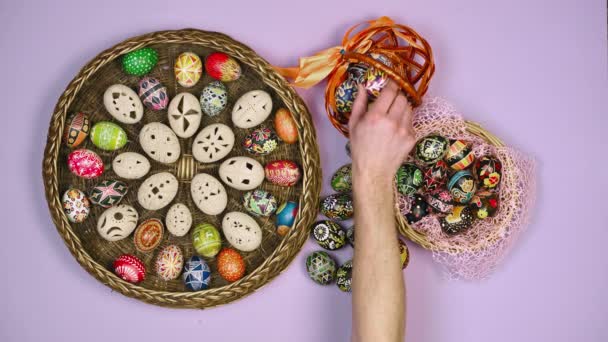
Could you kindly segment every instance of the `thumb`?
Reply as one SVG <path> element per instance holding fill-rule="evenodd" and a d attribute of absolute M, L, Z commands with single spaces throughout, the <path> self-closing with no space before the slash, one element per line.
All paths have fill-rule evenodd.
<path fill-rule="evenodd" d="M 354 127 L 361 118 L 367 109 L 367 103 L 368 101 L 366 89 L 362 84 L 357 85 L 358 89 L 357 95 L 354 101 L 349 121 L 349 127 Z"/>

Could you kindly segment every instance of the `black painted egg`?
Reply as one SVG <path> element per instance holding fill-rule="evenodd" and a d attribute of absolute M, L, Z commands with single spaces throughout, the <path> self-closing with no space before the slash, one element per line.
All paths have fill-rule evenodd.
<path fill-rule="evenodd" d="M 450 145 L 449 140 L 439 135 L 430 135 L 425 137 L 418 141 L 416 145 L 415 154 L 416 159 L 421 163 L 427 165 L 435 164 L 435 163 L 443 158 L 447 152 L 448 148 Z"/>
<path fill-rule="evenodd" d="M 473 217 L 472 210 L 467 206 L 456 206 L 449 215 L 445 216 L 440 220 L 440 224 L 442 231 L 449 235 L 455 235 L 463 232 L 471 227 L 473 221 Z"/>
<path fill-rule="evenodd" d="M 354 215 L 354 211 L 352 199 L 351 195 L 348 193 L 340 193 L 328 196 L 322 200 L 320 207 L 322 214 L 331 219 L 340 220 L 345 220 L 350 218 Z"/>
<path fill-rule="evenodd" d="M 466 170 L 462 170 L 454 174 L 448 183 L 448 189 L 452 195 L 454 203 L 459 203 L 464 204 L 469 202 L 472 198 L 475 193 L 476 189 L 476 185 L 475 180 L 473 176 L 470 171 Z"/>
<path fill-rule="evenodd" d="M 357 83 L 352 79 L 348 78 L 343 82 L 336 88 L 335 97 L 336 109 L 341 113 L 351 113 L 353 104 L 358 92 Z"/>
<path fill-rule="evenodd" d="M 312 235 L 315 241 L 322 247 L 328 250 L 336 250 L 341 248 L 345 245 L 346 241 L 346 236 L 345 232 L 339 224 L 335 222 L 328 220 L 322 220 L 324 221 L 319 221 L 313 224 L 311 228 Z"/>
<path fill-rule="evenodd" d="M 479 219 L 483 219 L 494 216 L 498 210 L 499 204 L 499 197 L 495 194 L 490 194 L 485 196 L 478 194 L 473 197 L 471 201 L 470 206 L 473 212 L 473 216 Z"/>
<path fill-rule="evenodd" d="M 358 84 L 362 84 L 365 80 L 365 75 L 368 69 L 368 65 L 364 63 L 351 63 L 348 67 L 347 72 L 349 80 L 350 79 L 354 81 Z"/>
<path fill-rule="evenodd" d="M 412 202 L 410 212 L 404 216 L 410 224 L 417 222 L 430 213 L 429 206 L 425 199 L 420 195 L 415 195 Z"/>
<path fill-rule="evenodd" d="M 475 159 L 474 154 L 471 149 L 465 141 L 461 140 L 452 140 L 445 156 L 445 159 L 449 167 L 456 171 L 463 170 L 471 166 Z"/>
<path fill-rule="evenodd" d="M 351 292 L 352 274 L 352 269 L 353 267 L 352 260 L 349 260 L 341 266 L 338 269 L 336 273 L 336 284 L 341 291 L 346 292 Z"/>
<path fill-rule="evenodd" d="M 445 161 L 439 160 L 434 164 L 429 167 L 424 173 L 424 187 L 427 192 L 432 193 L 438 191 L 444 187 L 447 183 L 448 177 L 448 167 Z"/>
<path fill-rule="evenodd" d="M 452 201 L 452 196 L 447 189 L 442 189 L 432 194 L 427 194 L 426 199 L 427 203 L 435 210 L 442 213 L 447 213 L 451 212 L 453 208 Z"/>
<path fill-rule="evenodd" d="M 398 168 L 396 175 L 396 181 L 397 189 L 401 194 L 406 195 L 412 195 L 422 186 L 423 180 L 423 175 L 421 170 L 415 164 L 411 163 L 404 163 Z"/>
<path fill-rule="evenodd" d="M 487 189 L 492 190 L 497 188 L 502 178 L 502 165 L 500 161 L 496 158 L 491 156 L 484 156 L 479 159 L 475 164 L 475 173 L 479 182 L 479 186 Z"/>

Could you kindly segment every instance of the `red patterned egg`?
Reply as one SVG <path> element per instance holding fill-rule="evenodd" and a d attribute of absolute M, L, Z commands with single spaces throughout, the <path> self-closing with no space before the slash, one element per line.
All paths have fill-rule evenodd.
<path fill-rule="evenodd" d="M 99 177 L 104 171 L 104 165 L 102 159 L 93 151 L 85 149 L 80 149 L 72 152 L 68 155 L 68 167 L 71 172 L 77 176 L 87 179 L 91 179 Z"/>
<path fill-rule="evenodd" d="M 241 255 L 235 250 L 231 248 L 225 248 L 220 251 L 217 257 L 217 263 L 218 273 L 226 280 L 230 282 L 236 281 L 242 278 L 245 272 L 245 264 L 243 259 Z"/>
<path fill-rule="evenodd" d="M 170 245 L 163 248 L 159 253 L 156 259 L 155 264 L 155 270 L 158 276 L 162 279 L 167 281 L 170 280 L 177 279 L 181 273 L 184 262 L 183 255 L 181 249 L 176 245 Z"/>
<path fill-rule="evenodd" d="M 138 94 L 144 105 L 148 108 L 154 110 L 161 110 L 166 108 L 169 100 L 167 93 L 167 88 L 161 84 L 159 80 L 155 78 L 151 77 L 145 77 L 140 80 L 139 85 L 139 89 Z"/>
<path fill-rule="evenodd" d="M 290 160 L 278 160 L 267 163 L 265 167 L 265 175 L 267 180 L 274 184 L 282 186 L 293 186 L 299 181 L 301 177 L 301 173 L 299 168 L 297 164 Z"/>
<path fill-rule="evenodd" d="M 141 260 L 135 256 L 130 254 L 122 255 L 114 261 L 113 266 L 115 274 L 124 280 L 135 284 L 139 283 L 145 279 L 146 271 L 145 266 Z"/>
<path fill-rule="evenodd" d="M 137 228 L 134 234 L 134 241 L 136 249 L 141 252 L 147 252 L 152 250 L 156 248 L 160 243 L 163 237 L 164 233 L 164 228 L 162 222 L 157 219 L 153 218 L 145 221 L 140 224 Z"/>
<path fill-rule="evenodd" d="M 298 132 L 296 124 L 294 119 L 292 115 L 286 108 L 281 108 L 275 113 L 274 126 L 277 134 L 281 140 L 288 144 L 292 144 L 298 141 Z"/>
<path fill-rule="evenodd" d="M 72 148 L 76 147 L 82 143 L 86 139 L 89 134 L 90 130 L 90 122 L 88 117 L 89 116 L 81 112 L 79 112 L 70 116 L 66 121 L 64 134 L 63 138 L 64 142 L 67 146 Z"/>
<path fill-rule="evenodd" d="M 445 161 L 439 160 L 424 171 L 423 180 L 424 178 L 424 187 L 428 193 L 434 193 L 438 191 L 444 187 L 447 183 L 448 179 L 448 166 Z"/>
<path fill-rule="evenodd" d="M 241 68 L 239 64 L 232 58 L 226 54 L 221 52 L 214 52 L 209 55 L 206 59 L 205 64 L 205 68 L 208 74 L 212 77 L 216 79 L 224 82 L 228 82 L 237 80 L 241 75 Z"/>

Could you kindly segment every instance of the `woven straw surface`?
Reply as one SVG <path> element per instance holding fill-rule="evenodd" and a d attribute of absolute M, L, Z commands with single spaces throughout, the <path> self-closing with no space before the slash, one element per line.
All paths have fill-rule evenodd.
<path fill-rule="evenodd" d="M 59 99 L 51 118 L 43 164 L 43 174 L 46 196 L 53 221 L 70 251 L 81 265 L 98 280 L 123 294 L 153 304 L 172 307 L 205 308 L 228 303 L 251 293 L 271 280 L 289 265 L 307 238 L 309 226 L 317 212 L 321 175 L 318 147 L 309 112 L 301 99 L 273 68 L 248 47 L 223 34 L 189 29 L 157 32 L 129 39 L 101 53 L 85 66 L 72 81 Z M 70 224 L 62 210 L 61 196 L 68 187 L 76 187 L 87 192 L 97 183 L 105 179 L 118 179 L 109 166 L 115 155 L 128 151 L 135 151 L 145 155 L 138 142 L 138 132 L 145 123 L 158 121 L 168 124 L 166 109 L 155 112 L 146 108 L 142 122 L 131 125 L 117 123 L 127 132 L 129 141 L 125 147 L 115 152 L 105 152 L 97 148 L 88 140 L 79 146 L 93 150 L 101 156 L 106 166 L 106 172 L 96 180 L 80 179 L 70 173 L 66 162 L 70 149 L 61 142 L 66 116 L 77 111 L 89 113 L 92 124 L 102 120 L 114 121 L 103 106 L 103 93 L 108 86 L 119 83 L 135 89 L 140 78 L 126 75 L 121 69 L 120 56 L 145 46 L 153 47 L 159 54 L 159 63 L 149 75 L 158 78 L 167 88 L 170 99 L 180 92 L 187 91 L 198 97 L 203 87 L 213 80 L 205 72 L 197 85 L 186 89 L 177 85 L 173 72 L 174 59 L 182 52 L 193 51 L 203 58 L 213 51 L 225 52 L 238 60 L 244 73 L 239 80 L 227 84 L 229 96 L 228 106 L 218 117 L 210 118 L 204 115 L 201 128 L 211 123 L 222 122 L 232 127 L 231 116 L 232 105 L 245 92 L 256 89 L 262 89 L 270 93 L 273 100 L 273 112 L 263 125 L 271 128 L 275 110 L 284 106 L 293 114 L 299 133 L 299 142 L 292 145 L 280 143 L 278 148 L 266 157 L 253 157 L 264 165 L 268 161 L 280 159 L 292 159 L 301 166 L 303 177 L 296 187 L 284 188 L 265 182 L 260 187 L 275 195 L 278 201 L 292 200 L 300 202 L 300 210 L 293 229 L 283 239 L 275 233 L 274 217 L 257 219 L 264 233 L 262 245 L 254 252 L 242 253 L 246 264 L 246 276 L 239 281 L 229 284 L 217 274 L 215 260 L 207 259 L 212 271 L 210 289 L 198 292 L 188 292 L 180 279 L 166 282 L 157 277 L 153 269 L 154 260 L 158 251 L 168 244 L 179 244 L 186 259 L 195 254 L 189 234 L 178 238 L 166 232 L 160 245 L 154 252 L 142 253 L 135 249 L 132 236 L 118 242 L 106 242 L 96 232 L 97 219 L 104 209 L 93 205 L 89 218 L 82 224 Z M 111 265 L 115 258 L 124 253 L 136 254 L 145 264 L 147 269 L 146 280 L 136 285 L 124 281 L 111 272 Z M 190 195 L 190 182 L 180 181 L 179 193 L 173 203 L 182 202 L 190 207 L 194 219 L 193 225 L 204 222 L 213 224 L 221 231 L 221 216 L 207 216 L 195 207 Z M 153 217 L 163 220 L 170 205 L 158 211 L 145 211 L 137 202 L 137 189 L 146 177 L 136 181 L 127 181 L 129 192 L 123 202 L 134 206 L 140 214 L 140 222 Z M 192 161 L 179 162 L 190 153 L 193 138 L 181 139 L 182 157 L 173 165 L 164 165 L 151 160 L 152 168 L 148 175 L 163 171 L 182 173 L 179 169 Z M 241 201 L 243 192 L 227 187 L 229 202 L 225 211 L 244 211 Z M 241 146 L 244 136 L 251 130 L 235 129 L 236 143 L 229 157 L 248 154 Z M 219 179 L 218 172 L 220 162 L 194 165 L 196 172 L 207 172 Z M 222 244 L 227 247 L 229 243 L 223 238 Z"/>

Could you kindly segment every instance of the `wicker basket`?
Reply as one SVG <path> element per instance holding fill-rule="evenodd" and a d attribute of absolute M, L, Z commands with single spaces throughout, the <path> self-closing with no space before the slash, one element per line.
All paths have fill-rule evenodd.
<path fill-rule="evenodd" d="M 223 34 L 190 29 L 156 32 L 129 39 L 101 53 L 85 66 L 71 82 L 58 101 L 51 119 L 43 163 L 43 174 L 46 196 L 53 221 L 73 256 L 95 278 L 122 294 L 156 305 L 185 308 L 206 308 L 231 302 L 252 293 L 275 277 L 289 265 L 307 238 L 309 225 L 317 214 L 321 175 L 318 147 L 309 112 L 301 99 L 285 81 L 269 64 L 248 47 Z M 173 64 L 176 56 L 185 51 L 192 51 L 203 57 L 214 51 L 225 52 L 238 60 L 244 72 L 239 80 L 227 84 L 229 96 L 228 106 L 222 114 L 214 118 L 204 117 L 201 126 L 222 121 L 232 127 L 229 112 L 237 98 L 244 92 L 255 89 L 263 89 L 271 94 L 275 108 L 285 107 L 293 113 L 299 133 L 298 144 L 281 144 L 271 155 L 255 158 L 262 163 L 277 159 L 290 159 L 296 161 L 304 171 L 302 181 L 294 187 L 284 188 L 265 182 L 260 187 L 273 193 L 279 202 L 290 200 L 298 201 L 300 210 L 293 229 L 283 238 L 276 235 L 273 218 L 257 219 L 264 233 L 262 244 L 257 250 L 243 254 L 247 270 L 245 278 L 229 284 L 214 272 L 209 290 L 188 293 L 180 279 L 165 282 L 155 275 L 152 267 L 156 252 L 141 253 L 136 251 L 131 237 L 114 243 L 105 241 L 96 232 L 97 217 L 102 213 L 102 207 L 92 207 L 88 220 L 79 224 L 70 224 L 63 211 L 60 197 L 66 189 L 72 186 L 87 191 L 101 180 L 116 178 L 111 169 L 95 180 L 80 179 L 70 173 L 66 164 L 67 156 L 71 150 L 62 143 L 62 135 L 67 115 L 76 111 L 89 113 L 92 122 L 112 119 L 103 106 L 103 93 L 110 84 L 120 83 L 135 88 L 139 78 L 127 75 L 121 70 L 120 55 L 146 46 L 155 47 L 159 54 L 159 63 L 149 75 L 160 79 L 167 88 L 170 99 L 178 92 L 186 91 L 198 96 L 203 87 L 212 80 L 206 73 L 196 87 L 185 89 L 178 86 L 173 75 Z M 153 161 L 149 175 L 159 171 L 173 172 L 180 180 L 179 192 L 174 202 L 186 203 L 191 209 L 195 223 L 206 222 L 221 228 L 221 217 L 207 216 L 197 209 L 190 196 L 189 178 L 201 171 L 217 176 L 220 162 L 208 165 L 194 163 L 190 155 L 193 138 L 181 139 L 182 157 L 173 165 L 163 165 Z M 92 149 L 99 154 L 107 166 L 116 154 L 129 151 L 143 152 L 137 141 L 138 132 L 145 123 L 156 121 L 167 122 L 166 110 L 156 112 L 145 109 L 144 120 L 134 125 L 119 124 L 127 131 L 129 141 L 125 147 L 115 152 L 105 152 L 98 149 L 88 140 L 79 147 Z M 132 253 L 144 261 L 148 270 L 146 280 L 137 285 L 123 281 L 112 272 L 110 266 L 115 258 L 124 253 Z M 145 211 L 137 202 L 136 195 L 141 180 L 127 182 L 130 190 L 123 202 L 133 205 L 140 214 L 140 221 L 154 217 L 163 220 L 169 206 L 154 212 Z M 167 244 L 179 244 L 186 258 L 195 254 L 189 233 L 182 238 L 166 234 L 157 251 Z M 244 211 L 241 202 L 242 192 L 227 187 L 229 202 L 226 211 Z M 247 131 L 235 129 L 236 142 L 231 156 L 246 154 L 240 145 Z M 208 260 L 211 269 L 216 270 L 215 260 Z M 271 126 L 272 115 L 265 124 Z"/>

